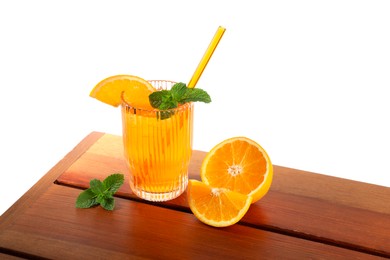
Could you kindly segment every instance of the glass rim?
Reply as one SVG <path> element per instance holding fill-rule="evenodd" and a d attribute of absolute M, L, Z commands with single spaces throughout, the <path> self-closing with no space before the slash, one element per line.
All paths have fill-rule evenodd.
<path fill-rule="evenodd" d="M 124 99 L 124 90 L 121 94 L 121 105 L 127 108 L 134 109 L 139 111 L 150 112 L 159 112 L 163 111 L 167 112 L 172 111 L 179 111 L 188 109 L 193 102 L 189 102 L 179 105 L 178 107 L 164 110 L 161 110 L 157 108 L 150 109 L 146 108 L 137 107 L 132 105 Z M 158 90 L 164 89 L 165 88 L 161 86 L 163 85 L 158 86 L 161 82 L 162 84 L 167 83 L 172 85 L 173 86 L 177 82 L 170 80 L 146 80 L 151 84 Z"/>
<path fill-rule="evenodd" d="M 157 108 L 151 108 L 153 109 L 138 107 L 133 105 L 126 101 L 124 97 L 124 90 L 121 94 L 121 105 L 122 107 L 140 111 L 148 112 L 152 112 L 156 113 L 160 112 L 179 111 L 186 110 L 190 107 L 192 106 L 193 102 L 187 102 L 183 104 L 179 104 L 176 108 L 172 108 L 163 110 L 161 110 Z"/>

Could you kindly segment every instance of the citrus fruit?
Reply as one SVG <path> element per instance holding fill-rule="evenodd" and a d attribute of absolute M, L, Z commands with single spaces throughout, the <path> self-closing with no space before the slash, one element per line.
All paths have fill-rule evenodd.
<path fill-rule="evenodd" d="M 187 193 L 188 195 L 188 202 L 191 210 L 196 217 L 203 223 L 216 227 L 224 227 L 232 225 L 238 222 L 245 214 L 248 210 L 251 204 L 252 198 L 249 196 L 223 188 L 214 188 L 202 182 L 195 180 L 189 180 Z"/>
<path fill-rule="evenodd" d="M 156 90 L 149 82 L 139 77 L 130 75 L 116 75 L 107 78 L 101 81 L 94 87 L 90 93 L 90 96 L 97 99 L 102 102 L 117 107 L 121 103 L 122 97 L 122 92 L 124 98 L 126 102 L 135 107 L 140 108 L 149 109 L 153 109 L 149 102 L 149 95 Z"/>
<path fill-rule="evenodd" d="M 201 171 L 201 178 L 204 183 L 213 187 L 229 189 L 252 197 L 252 203 L 256 202 L 265 195 L 268 191 L 272 182 L 273 170 L 272 164 L 268 155 L 262 147 L 254 141 L 246 137 L 235 137 L 225 140 L 214 147 L 210 151 L 206 156 L 202 164 Z"/>

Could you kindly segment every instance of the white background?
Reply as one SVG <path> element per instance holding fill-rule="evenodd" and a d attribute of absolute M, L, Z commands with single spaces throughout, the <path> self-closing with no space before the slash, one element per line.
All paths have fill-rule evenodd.
<path fill-rule="evenodd" d="M 0 140 L 1 169 L 0 194 L 0 214 L 10 206 L 92 130 L 121 135 L 120 110 L 101 103 L 87 96 L 94 85 L 105 77 L 123 73 L 137 75 L 147 79 L 165 79 L 188 82 L 218 26 L 223 25 L 227 30 L 197 86 L 208 91 L 214 101 L 210 104 L 196 104 L 194 149 L 207 151 L 226 138 L 242 135 L 257 141 L 267 150 L 274 164 L 366 182 L 390 187 L 390 136 L 389 116 L 390 106 L 388 90 L 390 83 L 390 2 L 370 0 L 278 1 L 215 1 L 112 1 L 15 1 L 0 1 L 0 111 L 1 115 Z"/>

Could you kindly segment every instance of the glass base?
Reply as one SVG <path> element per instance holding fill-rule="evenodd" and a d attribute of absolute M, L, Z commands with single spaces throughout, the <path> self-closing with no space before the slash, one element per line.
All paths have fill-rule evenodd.
<path fill-rule="evenodd" d="M 152 192 L 146 191 L 140 188 L 134 187 L 131 183 L 130 185 L 131 189 L 135 195 L 145 200 L 149 201 L 158 202 L 162 202 L 174 199 L 178 197 L 186 190 L 188 183 L 188 179 L 186 178 L 181 184 L 181 185 L 178 189 L 168 192 Z"/>

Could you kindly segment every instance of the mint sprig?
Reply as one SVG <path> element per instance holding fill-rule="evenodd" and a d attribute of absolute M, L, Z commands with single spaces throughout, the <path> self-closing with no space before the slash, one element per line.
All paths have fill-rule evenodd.
<path fill-rule="evenodd" d="M 211 102 L 211 98 L 207 92 L 199 88 L 188 88 L 185 83 L 175 83 L 170 90 L 162 90 L 154 92 L 149 95 L 149 100 L 152 107 L 157 108 L 161 110 L 165 110 L 175 108 L 182 104 L 189 102 L 202 102 L 207 103 Z"/>
<path fill-rule="evenodd" d="M 117 173 L 109 176 L 101 182 L 100 180 L 94 179 L 90 181 L 90 188 L 80 193 L 76 201 L 76 208 L 89 208 L 100 204 L 104 209 L 109 210 L 113 210 L 115 206 L 115 202 L 113 196 L 120 187 L 124 182 L 124 175 Z"/>

